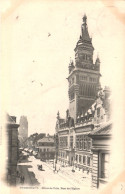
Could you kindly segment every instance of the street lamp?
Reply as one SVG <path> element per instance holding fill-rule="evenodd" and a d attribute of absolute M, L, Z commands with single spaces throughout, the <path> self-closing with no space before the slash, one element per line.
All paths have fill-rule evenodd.
<path fill-rule="evenodd" d="M 55 144 L 55 170 L 56 172 L 56 167 L 58 156 L 58 136 L 57 132 L 54 136 Z M 53 168 L 54 166 L 54 161 L 53 163 Z"/>
<path fill-rule="evenodd" d="M 74 166 L 75 154 L 75 148 L 76 147 L 72 148 L 72 156 L 73 154 L 72 159 L 73 159 L 72 164 L 73 165 L 72 168 L 72 172 L 75 172 Z"/>

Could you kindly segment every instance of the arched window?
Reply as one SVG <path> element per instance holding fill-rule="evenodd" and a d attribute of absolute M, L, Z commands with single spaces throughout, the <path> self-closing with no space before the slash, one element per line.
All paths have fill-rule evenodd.
<path fill-rule="evenodd" d="M 88 96 L 90 96 L 90 86 L 88 84 Z"/>
<path fill-rule="evenodd" d="M 83 96 L 83 83 L 81 87 L 82 89 L 82 93 L 81 93 Z"/>
<path fill-rule="evenodd" d="M 89 86 L 87 84 L 87 97 L 88 95 L 89 90 L 88 92 L 89 89 Z"/>
<path fill-rule="evenodd" d="M 93 93 L 94 97 L 96 94 L 96 86 L 94 86 Z"/>
<path fill-rule="evenodd" d="M 84 95 L 86 95 L 86 83 L 84 86 Z"/>

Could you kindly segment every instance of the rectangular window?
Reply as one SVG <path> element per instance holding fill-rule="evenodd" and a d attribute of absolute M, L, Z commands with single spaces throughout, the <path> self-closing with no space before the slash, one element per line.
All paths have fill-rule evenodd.
<path fill-rule="evenodd" d="M 84 136 L 83 143 L 83 149 L 86 150 L 87 148 L 87 140 L 86 136 Z"/>
<path fill-rule="evenodd" d="M 90 141 L 86 144 L 88 144 L 87 147 L 88 147 L 88 151 L 92 150 L 91 149 L 91 142 Z"/>
<path fill-rule="evenodd" d="M 76 138 L 76 148 L 82 150 L 84 146 L 84 141 L 83 143 L 84 139 L 84 136 L 82 135 L 77 135 Z"/>
<path fill-rule="evenodd" d="M 86 156 L 83 156 L 83 163 L 85 166 L 86 162 Z"/>
<path fill-rule="evenodd" d="M 87 138 L 87 150 L 90 151 L 91 149 L 91 138 Z"/>
<path fill-rule="evenodd" d="M 79 136 L 76 136 L 76 147 L 78 150 L 79 146 Z"/>
<path fill-rule="evenodd" d="M 64 136 L 65 137 L 60 137 L 59 142 L 59 146 L 62 147 L 67 147 L 68 145 L 68 139 L 66 135 L 66 137 Z"/>
<path fill-rule="evenodd" d="M 90 157 L 87 157 L 87 165 L 90 166 Z"/>
<path fill-rule="evenodd" d="M 76 155 L 76 162 L 78 162 L 78 155 Z"/>
<path fill-rule="evenodd" d="M 108 178 L 109 174 L 108 175 L 109 169 L 109 156 L 111 156 L 107 153 L 103 153 L 101 156 L 101 178 Z"/>
<path fill-rule="evenodd" d="M 82 149 L 82 136 L 80 136 L 79 139 L 79 149 Z"/>
<path fill-rule="evenodd" d="M 81 155 L 79 155 L 79 163 L 81 163 Z"/>

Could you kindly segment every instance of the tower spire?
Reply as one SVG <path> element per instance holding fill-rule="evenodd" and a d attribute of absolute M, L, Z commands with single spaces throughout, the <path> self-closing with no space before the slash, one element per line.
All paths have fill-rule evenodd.
<path fill-rule="evenodd" d="M 96 64 L 93 64 L 93 54 L 94 48 L 92 44 L 92 40 L 89 35 L 88 30 L 87 21 L 87 17 L 84 13 L 84 15 L 82 19 L 81 31 L 81 35 L 78 41 L 74 50 L 75 52 L 75 65 L 73 70 L 71 63 L 69 66 L 69 77 L 68 75 L 69 89 L 68 93 L 69 95 L 69 102 L 70 100 L 69 106 L 69 110 L 70 116 L 75 119 L 74 120 L 76 123 L 77 116 L 83 114 L 87 111 L 88 107 L 90 107 L 95 100 L 97 93 L 96 87 L 100 82 L 99 83 L 100 77 L 100 68 L 99 59 L 97 59 Z"/>
<path fill-rule="evenodd" d="M 87 21 L 87 17 L 85 13 L 83 17 L 82 20 L 83 18 L 83 23 L 81 27 L 81 30 L 82 34 L 81 35 L 83 40 L 91 41 L 91 39 L 88 32 Z"/>
<path fill-rule="evenodd" d="M 60 117 L 60 114 L 58 110 L 57 115 L 57 119 L 61 118 Z"/>
<path fill-rule="evenodd" d="M 82 20 L 83 18 L 83 23 L 87 24 L 86 21 L 87 21 L 87 17 L 85 13 L 83 17 Z"/>

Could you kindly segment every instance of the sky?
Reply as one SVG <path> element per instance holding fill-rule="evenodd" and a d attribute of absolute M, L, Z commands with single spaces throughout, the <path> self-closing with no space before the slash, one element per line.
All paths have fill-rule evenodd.
<path fill-rule="evenodd" d="M 27 116 L 29 128 L 28 133 L 29 135 L 37 132 L 40 133 L 44 132 L 51 134 L 55 133 L 55 128 L 57 112 L 60 111 L 61 117 L 65 117 L 69 104 L 68 93 L 68 83 L 66 78 L 68 77 L 68 67 L 70 60 L 70 56 L 74 61 L 74 49 L 79 38 L 81 31 L 82 17 L 86 12 L 89 35 L 92 37 L 92 42 L 95 49 L 93 59 L 95 60 L 98 54 L 101 62 L 101 82 L 102 86 L 108 85 L 111 89 L 114 97 L 115 106 L 119 103 L 120 108 L 123 105 L 117 100 L 122 97 L 123 85 L 123 64 L 124 40 L 125 26 L 120 16 L 124 13 L 124 4 L 114 3 L 112 6 L 99 1 L 94 2 L 90 1 L 45 1 L 38 0 L 34 1 L 30 0 L 24 1 L 11 10 L 12 4 L 13 1 L 5 0 L 1 9 L 4 16 L 2 21 L 1 40 L 2 44 L 1 51 L 2 61 L 0 80 L 1 78 L 2 95 L 1 99 L 2 109 L 12 115 L 17 116 L 17 122 L 19 123 L 20 116 L 23 115 Z M 123 111 L 123 107 L 119 111 Z"/>

